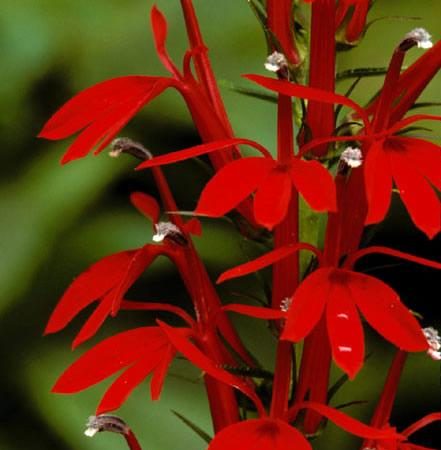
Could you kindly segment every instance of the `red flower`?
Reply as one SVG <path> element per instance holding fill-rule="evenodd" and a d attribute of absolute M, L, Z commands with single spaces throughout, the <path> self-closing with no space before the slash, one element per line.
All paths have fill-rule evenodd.
<path fill-rule="evenodd" d="M 310 444 L 302 434 L 295 428 L 283 420 L 275 418 L 268 418 L 264 418 L 247 420 L 232 425 L 224 429 L 214 437 L 207 450 L 227 450 L 240 448 L 242 450 L 284 450 L 293 448 L 300 450 L 311 450 L 312 448 Z M 337 425 L 347 431 L 357 436 L 374 438 L 374 436 L 382 439 L 386 442 L 393 439 L 398 441 L 403 438 L 392 430 L 380 430 L 366 425 L 330 407 L 312 402 L 305 402 L 295 407 L 296 409 L 305 408 L 314 410 L 325 416 Z"/>
<path fill-rule="evenodd" d="M 336 13 L 336 26 L 339 27 L 344 23 L 345 18 L 350 17 L 347 23 L 345 31 L 345 37 L 346 41 L 351 43 L 359 40 L 365 28 L 367 15 L 370 5 L 370 0 L 339 0 Z"/>
<path fill-rule="evenodd" d="M 327 92 L 261 76 L 250 75 L 246 77 L 269 89 L 285 95 L 322 101 L 328 103 L 339 103 L 354 109 L 363 121 L 365 126 L 364 132 L 357 136 L 345 137 L 332 137 L 314 140 L 302 147 L 300 154 L 304 154 L 316 146 L 333 141 L 371 141 L 364 166 L 365 175 L 366 193 L 368 201 L 368 212 L 365 224 L 380 222 L 385 216 L 389 207 L 392 190 L 392 180 L 396 183 L 403 201 L 415 225 L 423 231 L 432 239 L 441 229 L 441 205 L 432 185 L 440 190 L 441 182 L 441 147 L 428 141 L 411 137 L 401 137 L 393 135 L 415 121 L 427 119 L 432 120 L 441 120 L 439 116 L 421 115 L 415 115 L 397 122 L 388 128 L 374 131 L 372 126 L 384 112 L 378 107 L 372 123 L 368 118 L 367 112 L 360 106 L 345 97 Z"/>
<path fill-rule="evenodd" d="M 256 221 L 260 224 L 270 229 L 282 221 L 285 216 L 293 188 L 297 189 L 312 208 L 318 211 L 331 211 L 336 209 L 335 196 L 335 187 L 331 176 L 327 170 L 316 161 L 305 161 L 294 156 L 290 162 L 283 165 L 274 160 L 268 151 L 259 144 L 251 140 L 237 138 L 205 144 L 157 157 L 139 164 L 138 169 L 143 169 L 173 163 L 203 154 L 228 148 L 232 145 L 245 144 L 252 146 L 262 153 L 264 157 L 249 157 L 233 161 L 219 170 L 204 188 L 196 208 L 196 213 L 214 217 L 222 216 L 234 208 L 255 191 L 254 204 L 254 213 Z"/>

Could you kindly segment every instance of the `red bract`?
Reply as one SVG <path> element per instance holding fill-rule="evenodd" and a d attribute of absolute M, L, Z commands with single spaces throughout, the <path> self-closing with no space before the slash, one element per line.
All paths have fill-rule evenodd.
<path fill-rule="evenodd" d="M 137 385 L 141 383 L 149 374 L 153 373 L 151 384 L 151 396 L 153 400 L 158 399 L 160 394 L 167 369 L 176 352 L 169 340 L 160 327 L 143 327 L 120 333 L 103 341 L 84 354 L 63 373 L 51 391 L 66 394 L 81 391 L 99 382 L 124 369 L 126 370 L 117 378 L 106 392 L 97 409 L 98 414 L 118 409 Z M 181 327 L 177 332 L 187 336 L 189 330 Z"/>
<path fill-rule="evenodd" d="M 427 349 L 428 345 L 418 321 L 401 302 L 397 294 L 383 282 L 371 276 L 343 269 L 322 268 L 309 275 L 301 284 L 294 294 L 282 338 L 296 342 L 302 339 L 310 333 L 325 312 L 328 332 L 334 360 L 352 379 L 363 365 L 364 355 L 364 344 L 363 331 L 358 311 L 362 313 L 369 324 L 380 334 L 399 348 L 408 351 L 422 351 Z"/>
<path fill-rule="evenodd" d="M 196 213 L 213 217 L 219 217 L 229 212 L 254 192 L 254 213 L 256 221 L 270 230 L 284 219 L 294 187 L 301 194 L 312 208 L 318 211 L 329 211 L 335 210 L 335 187 L 331 176 L 327 170 L 316 161 L 307 161 L 294 157 L 288 163 L 280 164 L 272 158 L 268 151 L 259 144 L 249 139 L 233 139 L 205 144 L 154 158 L 139 165 L 138 170 L 172 163 L 180 161 L 207 153 L 228 148 L 232 145 L 245 144 L 250 145 L 262 152 L 265 157 L 248 157 L 231 162 L 218 171 L 208 183 L 203 190 L 196 209 Z"/>
<path fill-rule="evenodd" d="M 345 40 L 350 43 L 358 41 L 362 35 L 366 24 L 366 20 L 370 5 L 370 0 L 339 0 L 336 13 L 336 26 L 339 27 L 343 24 L 346 18 L 347 22 L 345 30 Z"/>

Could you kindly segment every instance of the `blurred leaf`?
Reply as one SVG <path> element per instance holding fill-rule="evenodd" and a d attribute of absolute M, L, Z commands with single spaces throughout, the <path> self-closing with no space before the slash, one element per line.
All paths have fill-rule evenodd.
<path fill-rule="evenodd" d="M 212 437 L 207 434 L 207 433 L 194 423 L 190 420 L 181 414 L 174 410 L 172 410 L 172 413 L 177 417 L 186 425 L 191 429 L 200 437 L 206 442 L 209 443 L 212 439 Z"/>

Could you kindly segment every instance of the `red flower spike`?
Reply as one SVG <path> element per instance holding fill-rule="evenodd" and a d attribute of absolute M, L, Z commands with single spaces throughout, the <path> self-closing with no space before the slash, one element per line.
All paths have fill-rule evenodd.
<path fill-rule="evenodd" d="M 342 269 L 322 268 L 314 272 L 304 280 L 294 294 L 291 307 L 288 311 L 286 325 L 281 338 L 296 342 L 308 335 L 320 319 L 325 305 L 327 305 L 327 316 L 328 332 L 333 353 L 336 363 L 352 378 L 356 375 L 364 358 L 364 350 L 361 337 L 360 324 L 356 317 L 356 307 L 360 310 L 370 325 L 380 334 L 399 348 L 406 351 L 425 351 L 428 345 L 418 322 L 406 307 L 401 303 L 397 294 L 387 285 L 374 277 Z"/>
<path fill-rule="evenodd" d="M 50 118 L 38 136 L 48 139 L 56 140 L 64 138 L 83 130 L 62 158 L 63 164 L 75 159 L 86 156 L 94 146 L 99 145 L 96 153 L 103 149 L 140 108 L 152 100 L 169 86 L 173 85 L 174 81 L 168 78 L 140 76 L 127 76 L 104 81 L 81 92 L 66 103 Z"/>
<path fill-rule="evenodd" d="M 312 450 L 311 446 L 304 436 L 296 429 L 280 419 L 261 418 L 248 420 L 234 424 L 224 429 L 214 437 L 207 450 L 230 450 L 234 449 L 249 450 L 285 450 L 289 448 L 294 448 L 297 450 Z"/>
<path fill-rule="evenodd" d="M 137 208 L 139 212 L 152 221 L 153 225 L 154 224 L 158 223 L 160 216 L 160 208 L 158 203 L 155 198 L 151 196 L 141 192 L 135 192 L 130 195 L 130 200 L 133 205 Z"/>
<path fill-rule="evenodd" d="M 169 362 L 171 350 L 169 340 L 159 327 L 143 327 L 120 333 L 103 341 L 84 354 L 65 371 L 58 380 L 52 390 L 54 392 L 67 394 L 81 391 L 105 379 L 119 371 L 126 368 L 122 375 L 113 383 L 104 396 L 98 408 L 97 415 L 102 413 L 119 408 L 133 389 L 157 367 L 161 368 L 161 377 L 165 376 L 162 364 L 164 358 Z M 178 333 L 187 334 L 190 330 L 182 327 Z"/>

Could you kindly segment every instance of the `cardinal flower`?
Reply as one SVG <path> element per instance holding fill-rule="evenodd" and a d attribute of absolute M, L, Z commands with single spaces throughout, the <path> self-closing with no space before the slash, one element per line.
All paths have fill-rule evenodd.
<path fill-rule="evenodd" d="M 229 306 L 227 310 L 234 311 L 254 317 L 273 319 L 285 318 L 286 320 L 281 339 L 297 342 L 305 338 L 314 328 L 323 316 L 325 317 L 333 358 L 337 365 L 353 379 L 364 363 L 364 335 L 360 316 L 360 312 L 371 326 L 387 340 L 399 348 L 409 352 L 424 351 L 428 350 L 428 342 L 419 323 L 409 310 L 401 301 L 397 293 L 385 283 L 375 277 L 354 271 L 352 267 L 356 260 L 370 253 L 381 253 L 408 260 L 441 270 L 441 264 L 401 252 L 383 247 L 372 247 L 358 251 L 346 260 L 343 267 L 327 267 L 322 265 L 322 252 L 307 244 L 298 244 L 291 246 L 281 247 L 254 260 L 229 270 L 220 276 L 219 282 L 252 273 L 291 255 L 301 249 L 306 249 L 315 253 L 320 267 L 305 278 L 296 290 L 282 312 L 263 308 L 235 307 Z"/>
<path fill-rule="evenodd" d="M 249 157 L 236 160 L 228 164 L 218 171 L 207 184 L 202 192 L 195 213 L 215 217 L 220 217 L 229 212 L 254 192 L 254 213 L 256 221 L 260 224 L 270 229 L 282 221 L 285 216 L 292 193 L 293 188 L 299 191 L 311 208 L 318 211 L 329 211 L 335 210 L 335 188 L 332 177 L 326 169 L 316 161 L 306 161 L 294 156 L 289 163 L 281 164 L 274 160 L 268 150 L 256 142 L 246 139 L 237 138 L 228 140 L 209 143 L 157 157 L 139 164 L 138 169 L 144 169 L 172 163 L 215 151 L 226 149 L 234 145 L 244 144 L 252 146 L 262 153 L 263 157 Z"/>

